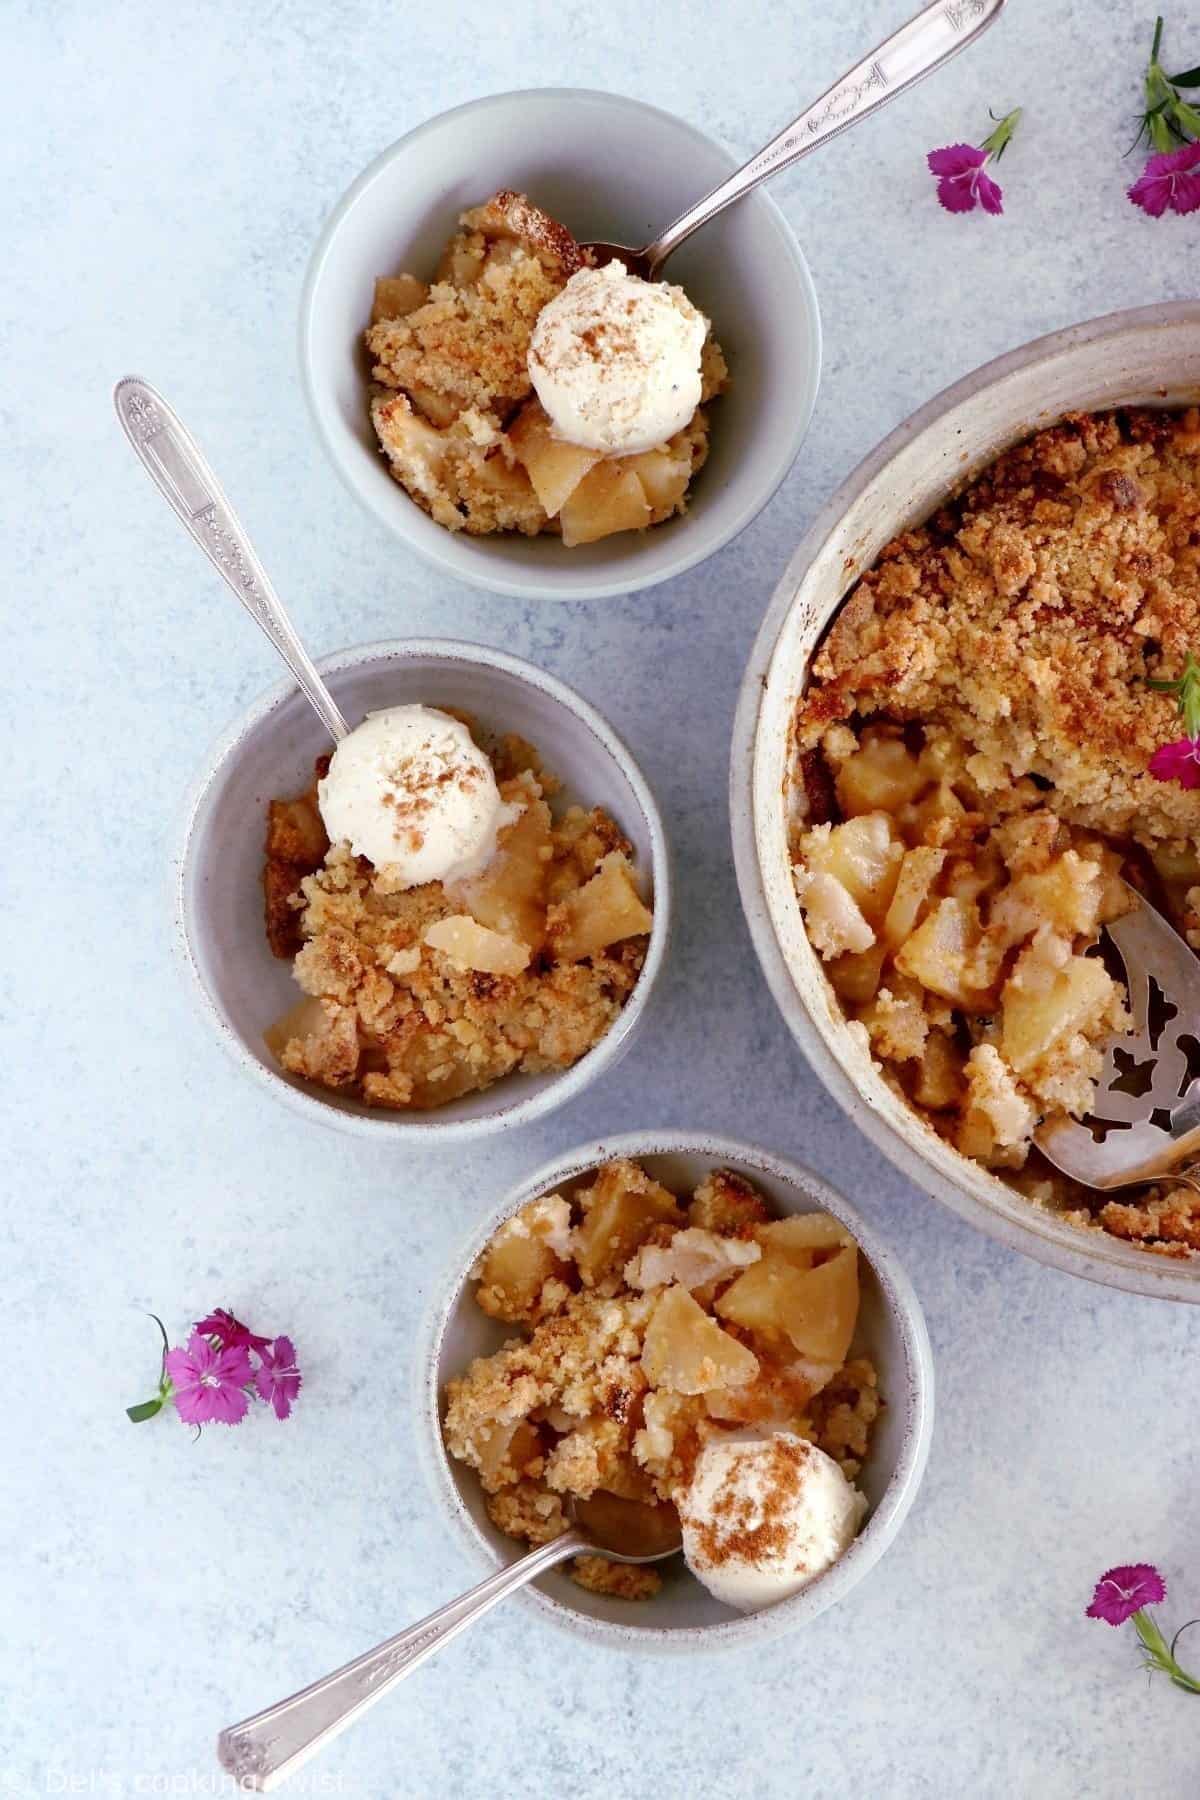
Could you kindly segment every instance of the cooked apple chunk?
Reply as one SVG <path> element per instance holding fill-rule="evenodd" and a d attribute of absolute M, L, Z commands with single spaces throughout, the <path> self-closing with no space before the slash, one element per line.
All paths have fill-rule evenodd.
<path fill-rule="evenodd" d="M 642 1369 L 652 1385 L 686 1394 L 701 1394 L 717 1388 L 735 1388 L 755 1379 L 760 1364 L 752 1351 L 721 1328 L 684 1287 L 675 1284 L 664 1292 L 647 1327 L 642 1355 Z"/>
<path fill-rule="evenodd" d="M 496 852 L 482 873 L 446 887 L 448 897 L 468 910 L 479 923 L 510 938 L 516 938 L 534 952 L 544 942 L 546 922 L 545 894 L 547 867 L 550 856 L 551 815 L 546 802 L 527 793 L 520 816 L 501 833 Z M 511 798 L 521 798 L 521 785 L 514 782 Z"/>
<path fill-rule="evenodd" d="M 657 1223 L 682 1226 L 685 1221 L 673 1195 L 632 1162 L 618 1159 L 603 1166 L 590 1190 L 579 1197 L 585 1215 L 576 1232 L 576 1261 L 586 1286 L 622 1271 L 636 1249 Z"/>
<path fill-rule="evenodd" d="M 568 443 L 553 436 L 549 419 L 538 401 L 530 400 L 508 431 L 514 454 L 524 466 L 540 503 L 549 517 L 555 517 L 582 480 L 601 459 L 601 452 Z"/>
<path fill-rule="evenodd" d="M 548 935 L 556 957 L 561 962 L 574 963 L 596 954 L 625 939 L 650 933 L 654 918 L 639 897 L 630 865 L 624 853 L 614 851 L 604 857 L 592 878 L 563 901 L 550 908 L 548 916 Z"/>
<path fill-rule="evenodd" d="M 895 954 L 896 968 L 919 983 L 924 988 L 966 1009 L 982 1010 L 986 1004 L 987 968 L 982 951 L 982 931 L 976 903 L 948 896 L 939 901 L 924 922 Z"/>
<path fill-rule="evenodd" d="M 548 1195 L 528 1203 L 495 1234 L 478 1265 L 477 1301 L 484 1313 L 513 1324 L 537 1317 L 543 1288 L 551 1280 L 566 1284 L 570 1274 L 571 1224 L 569 1204 L 559 1195 Z"/>
<path fill-rule="evenodd" d="M 893 813 L 916 796 L 927 783 L 927 778 L 918 761 L 899 738 L 882 737 L 864 742 L 863 747 L 844 762 L 836 774 L 835 785 L 840 805 L 848 817 L 880 812 Z"/>
<path fill-rule="evenodd" d="M 590 471 L 562 504 L 559 515 L 564 546 L 574 547 L 594 541 L 617 532 L 642 529 L 651 523 L 651 508 L 636 473 L 614 461 L 601 461 Z"/>
<path fill-rule="evenodd" d="M 760 1258 L 763 1252 L 756 1242 L 721 1236 L 697 1227 L 690 1227 L 676 1232 L 668 1245 L 645 1243 L 625 1267 L 625 1280 L 633 1289 L 644 1290 L 676 1283 L 690 1290 L 698 1289 L 731 1277 Z"/>
<path fill-rule="evenodd" d="M 881 922 L 891 901 L 905 847 L 895 838 L 889 816 L 877 811 L 855 817 L 838 826 L 820 825 L 805 834 L 800 844 L 803 866 L 811 875 L 826 874 L 840 883 L 870 923 Z M 867 945 L 847 946 L 862 949 Z"/>
<path fill-rule="evenodd" d="M 628 462 L 628 468 L 637 476 L 646 499 L 655 515 L 668 516 L 677 508 L 687 489 L 693 471 L 690 457 L 683 455 L 672 455 L 669 450 L 652 450 L 633 455 Z"/>
<path fill-rule="evenodd" d="M 817 1211 L 792 1215 L 759 1227 L 757 1236 L 761 1244 L 799 1262 L 810 1267 L 814 1252 L 827 1252 L 854 1244 L 853 1236 L 841 1222 L 829 1213 Z"/>
<path fill-rule="evenodd" d="M 530 954 L 528 946 L 478 923 L 472 916 L 463 914 L 445 917 L 432 923 L 425 932 L 424 942 L 450 958 L 458 968 L 492 974 L 514 976 L 522 973 L 529 964 Z"/>
<path fill-rule="evenodd" d="M 370 324 L 384 320 L 404 317 L 426 302 L 428 295 L 426 285 L 409 273 L 376 278 Z"/>
<path fill-rule="evenodd" d="M 786 1336 L 800 1353 L 821 1362 L 841 1362 L 849 1347 L 857 1318 L 859 1294 L 856 1250 L 850 1246 L 837 1249 L 829 1259 L 806 1269 L 781 1249 L 768 1250 L 761 1261 L 746 1271 L 716 1301 L 715 1310 L 719 1317 L 771 1339 Z"/>
<path fill-rule="evenodd" d="M 1035 960 L 1033 945 L 1018 964 L 1003 993 L 1002 1053 L 1017 1074 L 1028 1071 L 1055 1045 L 1075 1033 L 1089 1029 L 1095 1032 L 1112 1006 L 1117 989 L 1098 958 L 1070 955 L 1056 971 Z"/>

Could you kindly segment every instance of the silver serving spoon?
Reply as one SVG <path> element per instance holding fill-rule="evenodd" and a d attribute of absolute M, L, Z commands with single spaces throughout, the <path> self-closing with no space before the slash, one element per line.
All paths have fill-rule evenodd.
<path fill-rule="evenodd" d="M 1083 1124 L 1061 1116 L 1039 1127 L 1033 1139 L 1047 1160 L 1082 1184 L 1106 1191 L 1163 1181 L 1200 1190 L 1194 1166 L 1200 1159 L 1200 959 L 1158 910 L 1127 886 L 1136 905 L 1104 928 L 1124 963 L 1132 1025 L 1108 1040 L 1092 1113 Z"/>
<path fill-rule="evenodd" d="M 276 649 L 333 739 L 340 742 L 351 730 L 301 642 L 246 533 L 194 439 L 164 398 L 143 379 L 131 375 L 117 382 L 113 395 L 117 416 L 134 451 L 162 495 Z"/>
<path fill-rule="evenodd" d="M 615 1562 L 634 1564 L 654 1563 L 676 1554 L 682 1545 L 678 1520 L 673 1508 L 647 1506 L 599 1493 L 590 1501 L 572 1503 L 573 1527 L 554 1541 L 533 1549 L 442 1608 L 293 1696 L 221 1732 L 216 1746 L 219 1762 L 244 1790 L 269 1792 L 291 1775 L 416 1668 L 509 1595 L 575 1555 L 601 1552 Z"/>
<path fill-rule="evenodd" d="M 764 181 L 870 115 L 880 107 L 948 61 L 982 34 L 1001 13 L 1006 0 L 935 0 L 852 69 L 740 169 L 694 205 L 650 243 L 640 249 L 599 241 L 583 246 L 594 253 L 597 262 L 622 261 L 634 274 L 653 281 L 668 257 L 703 224 Z"/>

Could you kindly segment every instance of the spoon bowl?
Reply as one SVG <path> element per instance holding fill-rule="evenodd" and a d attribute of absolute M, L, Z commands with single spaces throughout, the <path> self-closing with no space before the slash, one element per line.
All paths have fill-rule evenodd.
<path fill-rule="evenodd" d="M 660 1561 L 682 1549 L 682 1529 L 676 1508 L 666 1503 L 647 1504 L 598 1490 L 588 1501 L 568 1496 L 568 1514 L 590 1542 L 592 1548 L 621 1563 L 642 1564 Z"/>

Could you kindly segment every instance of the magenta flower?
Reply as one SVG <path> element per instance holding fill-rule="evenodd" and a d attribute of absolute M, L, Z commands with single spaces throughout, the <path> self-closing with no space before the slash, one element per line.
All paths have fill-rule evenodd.
<path fill-rule="evenodd" d="M 1002 190 L 984 171 L 990 155 L 984 148 L 963 144 L 955 144 L 931 151 L 927 158 L 929 169 L 937 178 L 937 197 L 943 208 L 949 212 L 962 213 L 974 210 L 977 205 L 993 215 L 1003 213 Z"/>
<path fill-rule="evenodd" d="M 1019 107 L 997 122 L 995 130 L 978 146 L 962 143 L 944 146 L 928 153 L 927 165 L 937 180 L 937 198 L 944 209 L 953 213 L 965 213 L 980 207 L 989 214 L 998 215 L 1003 212 L 1002 189 L 986 171 L 987 163 L 999 161 L 1015 130 L 1022 111 Z"/>
<path fill-rule="evenodd" d="M 290 1414 L 292 1402 L 298 1394 L 303 1381 L 296 1363 L 295 1349 L 289 1337 L 282 1335 L 260 1350 L 260 1364 L 255 1379 L 258 1395 L 265 1401 L 273 1405 L 277 1418 L 284 1421 Z"/>
<path fill-rule="evenodd" d="M 186 1424 L 199 1425 L 215 1422 L 233 1425 L 244 1419 L 249 1407 L 245 1389 L 254 1377 L 248 1352 L 244 1346 L 217 1349 L 197 1330 L 189 1338 L 186 1350 L 175 1348 L 167 1352 L 164 1361 L 165 1374 L 172 1385 L 174 1402 L 181 1418 Z"/>
<path fill-rule="evenodd" d="M 271 1341 L 267 1338 L 253 1333 L 226 1309 L 216 1308 L 212 1313 L 196 1323 L 194 1331 L 214 1340 L 217 1349 L 244 1347 L 260 1353 Z"/>
<path fill-rule="evenodd" d="M 1149 772 L 1159 781 L 1175 781 L 1186 789 L 1200 788 L 1200 739 L 1185 737 L 1160 747 L 1154 752 L 1148 764 Z"/>
<path fill-rule="evenodd" d="M 1141 177 L 1127 190 L 1129 200 L 1152 217 L 1159 218 L 1169 209 L 1179 214 L 1187 214 L 1200 209 L 1200 142 L 1193 142 L 1175 150 L 1150 156 Z"/>
<path fill-rule="evenodd" d="M 1160 1603 L 1166 1598 L 1166 1586 L 1163 1577 L 1152 1564 L 1120 1565 L 1106 1572 L 1096 1586 L 1091 1604 L 1087 1607 L 1085 1616 L 1103 1620 L 1113 1626 L 1120 1626 L 1144 1607 Z"/>

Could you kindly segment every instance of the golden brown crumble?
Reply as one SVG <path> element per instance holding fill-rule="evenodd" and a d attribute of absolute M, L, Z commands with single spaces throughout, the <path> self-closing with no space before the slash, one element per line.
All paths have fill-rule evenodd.
<path fill-rule="evenodd" d="M 1146 684 L 1178 673 L 1200 634 L 1200 410 L 1071 415 L 1002 455 L 922 526 L 893 540 L 852 591 L 814 659 L 809 686 L 797 709 L 790 799 L 797 886 L 810 937 L 843 1004 L 890 1080 L 943 1137 L 1067 1217 L 1171 1255 L 1200 1250 L 1200 1200 L 1182 1193 L 1108 1204 L 1050 1169 L 1031 1147 L 1032 1132 L 1046 1115 L 1088 1113 L 1107 1035 L 1123 1024 L 1123 989 L 1090 951 L 1104 923 L 1130 904 L 1118 876 L 1145 892 L 1200 949 L 1200 793 L 1151 777 L 1146 766 L 1155 747 L 1179 735 L 1173 700 Z"/>
<path fill-rule="evenodd" d="M 606 1163 L 573 1192 L 542 1195 L 504 1223 L 473 1270 L 478 1304 L 491 1316 L 523 1331 L 447 1384 L 444 1435 L 449 1452 L 478 1472 L 492 1521 L 508 1535 L 533 1543 L 549 1541 L 568 1527 L 565 1500 L 609 1493 L 648 1505 L 679 1500 L 705 1442 L 731 1430 L 791 1431 L 820 1446 L 853 1480 L 866 1457 L 881 1404 L 874 1368 L 866 1358 L 847 1359 L 857 1320 L 859 1285 L 856 1246 L 840 1223 L 824 1213 L 774 1220 L 762 1196 L 739 1174 L 713 1169 L 689 1197 L 674 1194 L 634 1161 Z M 657 1576 L 591 1557 L 575 1563 L 575 1578 L 594 1591 L 638 1598 L 657 1590 Z"/>
<path fill-rule="evenodd" d="M 513 531 L 526 535 L 559 534 L 568 545 L 590 542 L 617 531 L 646 528 L 685 510 L 691 480 L 708 455 L 708 420 L 704 407 L 728 385 L 728 371 L 719 345 L 710 337 L 703 348 L 701 404 L 685 428 L 659 448 L 614 459 L 555 439 L 532 388 L 527 365 L 530 338 L 539 313 L 585 262 L 585 254 L 567 231 L 520 194 L 504 192 L 462 215 L 429 288 L 410 275 L 379 278 L 366 344 L 373 361 L 372 420 L 393 477 L 441 526 L 475 535 Z"/>
<path fill-rule="evenodd" d="M 607 813 L 572 806 L 555 817 L 545 796 L 556 788 L 525 741 L 511 737 L 493 753 L 502 798 L 522 807 L 517 819 L 501 831 L 493 858 L 481 875 L 447 886 L 436 882 L 397 892 L 387 874 L 326 838 L 313 787 L 299 799 L 270 803 L 264 880 L 268 937 L 275 955 L 294 958 L 292 971 L 308 998 L 268 1033 L 268 1043 L 287 1071 L 333 1089 L 349 1088 L 370 1104 L 393 1109 L 429 1109 L 518 1072 L 568 1068 L 597 1043 L 614 1022 L 639 978 L 653 916 L 640 898 L 629 861 L 631 848 Z"/>

